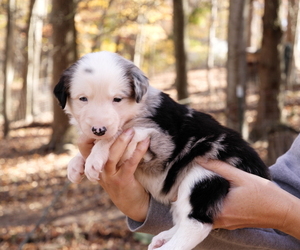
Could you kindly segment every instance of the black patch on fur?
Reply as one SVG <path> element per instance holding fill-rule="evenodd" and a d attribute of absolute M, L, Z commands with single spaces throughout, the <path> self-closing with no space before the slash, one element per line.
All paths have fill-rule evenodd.
<path fill-rule="evenodd" d="M 267 168 L 254 149 L 250 147 L 248 143 L 243 140 L 239 133 L 221 125 L 209 115 L 201 112 L 193 111 L 192 114 L 188 108 L 175 102 L 166 93 L 161 93 L 161 102 L 154 115 L 150 118 L 156 123 L 167 133 L 172 137 L 175 149 L 166 166 L 172 165 L 168 171 L 162 191 L 163 194 L 168 194 L 179 176 L 186 168 L 190 162 L 194 160 L 198 156 L 203 156 L 210 151 L 217 140 L 223 136 L 224 138 L 220 143 L 224 150 L 219 150 L 215 159 L 218 159 L 227 162 L 233 157 L 237 157 L 240 160 L 235 167 L 260 176 L 265 178 L 269 178 L 269 173 Z M 194 138 L 189 151 L 180 158 L 177 157 L 191 139 Z M 200 138 L 203 141 L 199 142 Z"/>
<path fill-rule="evenodd" d="M 70 94 L 69 90 L 71 81 L 71 78 L 77 66 L 77 63 L 75 63 L 67 69 L 62 73 L 61 77 L 58 82 L 54 89 L 54 94 L 56 98 L 57 98 L 62 109 L 64 109 L 66 105 L 67 99 L 69 98 Z"/>
<path fill-rule="evenodd" d="M 134 98 L 137 103 L 139 103 L 144 95 L 145 95 L 148 89 L 149 84 L 148 79 L 140 69 L 130 61 L 116 54 L 118 57 L 118 61 L 117 65 L 122 68 L 124 69 L 124 76 L 128 81 L 130 85 L 132 90 L 132 94 L 131 97 Z"/>
<path fill-rule="evenodd" d="M 93 69 L 89 68 L 87 68 L 83 70 L 87 73 L 93 73 Z"/>
<path fill-rule="evenodd" d="M 69 86 L 70 80 L 68 75 L 62 75 L 59 81 L 55 87 L 54 90 L 54 94 L 56 98 L 57 98 L 62 109 L 64 109 L 66 105 L 67 100 L 70 94 L 69 91 Z"/>
<path fill-rule="evenodd" d="M 189 218 L 193 218 L 203 223 L 212 223 L 215 217 L 219 212 L 220 206 L 223 199 L 227 194 L 229 190 L 230 185 L 228 181 L 223 178 L 216 175 L 211 177 L 204 179 L 196 183 L 192 190 L 190 197 L 190 203 L 192 207 L 192 210 L 188 216 Z"/>

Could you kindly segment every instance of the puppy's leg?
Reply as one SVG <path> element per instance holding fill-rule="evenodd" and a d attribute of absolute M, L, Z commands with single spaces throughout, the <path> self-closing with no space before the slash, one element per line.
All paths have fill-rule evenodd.
<path fill-rule="evenodd" d="M 91 153 L 87 159 L 85 165 L 85 174 L 90 181 L 95 182 L 99 180 L 99 176 L 100 172 L 102 172 L 104 165 L 106 162 L 108 158 L 109 153 L 109 149 L 114 140 L 107 141 L 105 140 L 100 140 L 95 143 L 95 144 L 92 149 Z"/>
<path fill-rule="evenodd" d="M 180 223 L 177 230 L 170 240 L 163 244 L 165 241 L 161 239 L 160 238 L 161 243 L 162 243 L 160 248 L 159 246 L 161 245 L 155 245 L 159 247 L 157 247 L 151 248 L 147 248 L 150 250 L 154 249 L 161 250 L 191 250 L 195 248 L 198 244 L 206 238 L 211 231 L 212 229 L 212 224 L 204 223 L 199 222 L 195 220 L 187 219 L 184 223 Z"/>
<path fill-rule="evenodd" d="M 156 249 L 163 250 L 171 249 L 174 250 L 191 250 L 206 238 L 212 229 L 213 218 L 218 213 L 223 197 L 227 194 L 229 186 L 228 182 L 222 178 L 206 170 L 199 166 L 194 166 L 181 183 L 178 190 L 178 196 L 177 201 L 172 204 L 173 215 L 173 219 L 177 229 L 171 239 L 159 239 L 160 242 L 167 242 Z M 153 245 L 159 245 L 154 242 Z"/>
<path fill-rule="evenodd" d="M 163 246 L 164 245 L 171 239 L 178 229 L 178 226 L 176 225 L 171 228 L 171 229 L 164 231 L 153 237 L 151 244 L 148 246 L 148 250 L 152 250 L 157 249 Z"/>
<path fill-rule="evenodd" d="M 79 153 L 73 158 L 72 158 L 68 165 L 67 171 L 68 177 L 69 180 L 74 183 L 79 183 L 84 177 L 84 167 L 85 161 L 81 154 Z"/>

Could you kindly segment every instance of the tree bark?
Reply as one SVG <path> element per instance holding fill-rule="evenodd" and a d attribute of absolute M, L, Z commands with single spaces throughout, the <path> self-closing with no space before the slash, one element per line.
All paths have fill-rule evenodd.
<path fill-rule="evenodd" d="M 299 32 L 299 20 L 298 22 L 299 16 L 299 4 L 300 4 L 299 0 L 291 0 L 289 1 L 288 2 L 288 22 L 286 34 L 285 49 L 284 54 L 285 66 L 286 88 L 291 89 L 292 89 L 293 85 L 297 82 L 297 73 L 296 62 L 298 55 L 298 53 L 294 53 L 297 51 L 297 41 L 296 37 Z"/>
<path fill-rule="evenodd" d="M 29 58 L 29 52 L 28 48 L 29 44 L 29 32 L 31 21 L 33 11 L 34 3 L 35 5 L 35 0 L 30 0 L 29 7 L 28 16 L 26 22 L 25 34 L 26 40 L 24 46 L 23 54 L 24 60 L 23 74 L 22 77 L 23 83 L 21 92 L 21 96 L 19 104 L 18 110 L 21 110 L 20 115 L 21 113 L 20 119 L 28 120 L 27 119 L 26 115 L 27 117 L 26 111 L 28 110 L 27 107 L 27 101 L 26 103 L 27 95 L 28 70 Z"/>
<path fill-rule="evenodd" d="M 34 96 L 38 96 L 34 92 L 38 87 L 40 72 L 40 65 L 42 45 L 42 40 L 43 20 L 46 14 L 47 0 L 36 0 L 30 2 L 33 3 L 30 17 L 28 33 L 27 60 L 27 73 L 26 75 L 27 79 L 25 82 L 25 97 L 26 102 L 24 106 L 26 107 L 25 118 L 27 124 L 32 122 L 35 114 L 34 109 Z"/>
<path fill-rule="evenodd" d="M 211 95 L 212 76 L 210 71 L 213 66 L 214 68 L 214 50 L 216 35 L 217 22 L 218 10 L 218 0 L 212 0 L 211 2 L 211 6 L 210 23 L 208 39 L 208 49 L 206 66 L 207 72 L 207 80 L 208 94 Z"/>
<path fill-rule="evenodd" d="M 57 83 L 63 70 L 69 66 L 76 61 L 77 57 L 76 34 L 75 23 L 74 19 L 75 15 L 76 5 L 75 0 L 66 1 L 56 0 L 52 0 L 52 4 L 51 21 L 53 29 L 53 71 L 52 82 L 53 88 Z M 52 126 L 52 130 L 53 130 L 51 139 L 48 145 L 48 149 L 56 151 L 60 151 L 63 147 L 66 138 L 68 134 L 68 130 L 70 127 L 68 120 L 68 118 L 60 107 L 55 99 L 53 97 L 54 103 L 54 114 Z"/>
<path fill-rule="evenodd" d="M 173 0 L 173 24 L 174 46 L 176 63 L 176 76 L 175 85 L 177 90 L 177 94 L 178 100 L 180 100 L 188 98 L 188 90 L 187 71 L 186 60 L 187 60 L 185 44 L 186 34 L 185 27 L 186 29 L 186 18 L 184 8 L 184 0 Z"/>
<path fill-rule="evenodd" d="M 279 46 L 281 41 L 282 33 L 280 25 L 279 14 L 280 0 L 266 0 L 263 19 L 263 34 L 262 45 L 260 54 L 259 69 L 259 78 L 260 82 L 259 93 L 259 98 L 256 121 L 250 134 L 250 141 L 256 141 L 267 137 L 267 133 L 271 126 L 280 122 L 281 113 L 279 106 L 279 99 L 280 89 L 282 81 L 281 77 L 280 56 Z"/>
<path fill-rule="evenodd" d="M 245 20 L 244 15 L 245 11 L 246 1 L 234 0 L 230 0 L 230 4 L 228 32 L 228 48 L 227 71 L 227 88 L 226 111 L 225 109 L 226 117 L 226 125 L 231 128 L 242 133 L 242 129 L 244 118 L 246 77 L 247 67 L 246 69 L 245 32 L 244 26 Z"/>
<path fill-rule="evenodd" d="M 15 28 L 15 17 L 16 5 L 15 0 L 8 0 L 7 5 L 7 23 L 6 30 L 5 53 L 5 57 L 3 67 L 4 84 L 3 97 L 3 106 L 4 128 L 4 138 L 8 137 L 10 128 L 10 123 L 12 118 L 11 115 L 12 112 L 11 107 L 11 86 L 13 82 L 14 78 L 14 42 L 15 36 L 14 38 Z"/>

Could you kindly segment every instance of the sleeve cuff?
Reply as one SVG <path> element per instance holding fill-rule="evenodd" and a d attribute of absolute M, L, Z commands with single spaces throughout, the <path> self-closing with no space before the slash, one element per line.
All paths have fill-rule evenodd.
<path fill-rule="evenodd" d="M 139 232 L 151 234 L 157 234 L 162 231 L 167 230 L 173 226 L 172 220 L 172 216 L 170 211 L 170 207 L 169 205 L 165 205 L 158 202 L 151 197 L 150 199 L 150 203 L 147 216 L 145 221 L 143 222 L 139 222 L 135 221 L 128 217 L 127 218 L 127 224 L 130 231 L 135 232 Z"/>

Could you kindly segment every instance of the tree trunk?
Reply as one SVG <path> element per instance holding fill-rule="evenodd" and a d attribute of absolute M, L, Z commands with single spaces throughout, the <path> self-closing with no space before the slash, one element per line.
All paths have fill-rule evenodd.
<path fill-rule="evenodd" d="M 244 26 L 245 20 L 244 16 L 246 3 L 247 1 L 234 0 L 230 0 L 229 22 L 228 27 L 228 49 L 227 72 L 227 82 L 226 117 L 226 122 L 227 126 L 237 131 L 242 132 L 244 117 L 245 95 L 246 79 L 246 73 L 247 69 L 246 66 L 245 35 L 245 31 Z"/>
<path fill-rule="evenodd" d="M 145 18 L 143 14 L 139 14 L 138 18 L 137 19 L 138 31 L 135 42 L 134 51 L 134 57 L 133 61 L 136 66 L 140 68 L 142 67 L 143 61 L 143 57 L 144 53 L 143 53 L 145 41 L 145 22 L 146 22 Z"/>
<path fill-rule="evenodd" d="M 26 118 L 27 104 L 26 100 L 27 98 L 27 84 L 28 78 L 27 80 L 28 75 L 29 53 L 28 45 L 29 47 L 29 32 L 32 16 L 35 0 L 30 0 L 29 7 L 28 16 L 26 22 L 26 27 L 24 32 L 25 34 L 26 40 L 24 45 L 23 54 L 24 59 L 23 76 L 22 74 L 23 80 L 23 84 L 21 92 L 21 96 L 19 104 L 18 110 L 20 110 L 20 114 L 19 118 L 22 119 L 27 120 Z"/>
<path fill-rule="evenodd" d="M 176 64 L 176 78 L 175 82 L 177 93 L 178 100 L 180 100 L 188 98 L 188 85 L 187 78 L 186 53 L 185 44 L 186 34 L 185 30 L 186 26 L 186 18 L 184 8 L 185 0 L 173 0 L 173 25 L 174 45 Z"/>
<path fill-rule="evenodd" d="M 272 126 L 272 127 L 268 132 L 268 153 L 266 161 L 266 164 L 269 166 L 273 165 L 276 161 L 278 157 L 282 155 L 289 150 L 293 142 L 299 133 L 292 128 L 283 124 L 276 124 Z"/>
<path fill-rule="evenodd" d="M 28 52 L 27 64 L 28 68 L 27 69 L 27 78 L 25 87 L 26 91 L 25 90 L 26 96 L 26 101 L 25 108 L 26 106 L 25 118 L 27 124 L 33 121 L 34 113 L 34 96 L 38 96 L 34 92 L 38 87 L 40 72 L 40 65 L 42 45 L 42 39 L 43 21 L 45 17 L 46 13 L 47 1 L 43 0 L 35 0 L 34 3 L 30 20 L 28 34 L 28 47 L 27 54 Z"/>
<path fill-rule="evenodd" d="M 15 0 L 8 0 L 7 5 L 7 19 L 5 49 L 5 56 L 3 68 L 4 83 L 3 98 L 3 106 L 4 128 L 4 138 L 8 137 L 10 128 L 10 123 L 12 118 L 11 115 L 12 112 L 11 107 L 11 86 L 13 82 L 14 78 L 14 43 L 15 36 L 14 38 L 15 28 L 15 17 L 16 7 Z"/>
<path fill-rule="evenodd" d="M 213 66 L 214 68 L 214 56 L 213 51 L 214 53 L 214 48 L 216 32 L 217 23 L 218 9 L 218 0 L 212 0 L 211 3 L 210 25 L 209 29 L 208 42 L 208 52 L 206 65 L 207 71 L 207 79 L 208 93 L 210 96 L 212 88 L 211 90 L 212 79 L 211 81 L 212 76 L 210 70 Z"/>
<path fill-rule="evenodd" d="M 284 55 L 285 63 L 285 68 L 286 84 L 287 84 L 286 88 L 291 89 L 292 89 L 293 85 L 297 82 L 297 76 L 296 61 L 298 58 L 298 53 L 294 53 L 297 51 L 297 39 L 296 39 L 299 28 L 298 29 L 299 23 L 299 4 L 300 4 L 299 0 L 291 0 L 289 1 L 288 2 L 288 26 L 287 24 L 285 51 Z"/>
<path fill-rule="evenodd" d="M 75 24 L 74 19 L 76 7 L 75 0 L 66 1 L 56 0 L 52 0 L 52 4 L 51 21 L 53 29 L 53 73 L 52 82 L 53 88 L 57 83 L 63 70 L 76 61 L 77 57 L 76 34 Z M 54 103 L 54 118 L 52 126 L 53 131 L 51 139 L 47 147 L 51 150 L 60 151 L 63 147 L 66 138 L 68 134 L 68 130 L 70 127 L 67 116 L 65 114 L 61 109 L 56 100 L 53 97 Z"/>
<path fill-rule="evenodd" d="M 280 111 L 278 99 L 279 98 L 281 82 L 280 55 L 279 47 L 281 39 L 282 33 L 280 26 L 279 14 L 280 0 L 265 0 L 265 7 L 263 19 L 263 34 L 262 45 L 260 54 L 259 73 L 260 83 L 259 94 L 259 98 L 256 121 L 255 120 L 254 126 L 250 134 L 250 140 L 255 141 L 266 138 L 268 131 L 272 125 L 280 123 Z"/>

